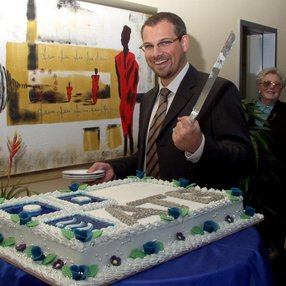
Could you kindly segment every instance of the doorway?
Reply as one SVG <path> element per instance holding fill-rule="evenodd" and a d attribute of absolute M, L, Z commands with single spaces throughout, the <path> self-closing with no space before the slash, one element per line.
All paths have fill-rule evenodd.
<path fill-rule="evenodd" d="M 244 20 L 240 20 L 240 72 L 239 85 L 240 91 L 242 98 L 256 98 L 257 94 L 256 81 L 256 74 L 263 69 L 269 67 L 276 67 L 277 54 L 277 29 L 250 22 Z"/>

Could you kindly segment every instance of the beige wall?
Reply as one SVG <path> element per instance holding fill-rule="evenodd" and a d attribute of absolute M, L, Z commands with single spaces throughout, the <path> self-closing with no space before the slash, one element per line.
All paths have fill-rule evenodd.
<path fill-rule="evenodd" d="M 218 53 L 231 30 L 235 32 L 237 40 L 221 72 L 221 76 L 228 78 L 238 85 L 239 83 L 239 35 L 240 19 L 275 28 L 278 30 L 277 67 L 286 75 L 286 22 L 285 18 L 286 8 L 286 0 L 183 0 L 129 0 L 129 2 L 155 7 L 159 11 L 168 11 L 173 12 L 182 17 L 187 26 L 188 32 L 191 37 L 191 47 L 189 59 L 197 68 L 208 73 L 217 57 Z M 283 100 L 285 97 L 285 91 L 284 89 Z"/>

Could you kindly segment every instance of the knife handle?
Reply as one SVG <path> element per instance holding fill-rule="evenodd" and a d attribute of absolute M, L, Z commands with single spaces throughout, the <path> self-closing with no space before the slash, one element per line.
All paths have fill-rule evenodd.
<path fill-rule="evenodd" d="M 194 109 L 193 110 L 190 115 L 189 117 L 192 122 L 195 122 L 196 119 L 199 113 L 199 112 Z"/>

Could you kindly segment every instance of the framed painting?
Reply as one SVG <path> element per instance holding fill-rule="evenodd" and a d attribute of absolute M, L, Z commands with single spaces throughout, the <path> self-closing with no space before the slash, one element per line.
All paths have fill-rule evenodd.
<path fill-rule="evenodd" d="M 155 76 L 146 64 L 143 53 L 139 48 L 141 41 L 140 29 L 145 20 L 152 14 L 156 12 L 156 8 L 120 1 L 30 0 L 10 0 L 1 8 L 0 15 L 1 34 L 0 65 L 0 151 L 1 155 L 0 170 L 5 170 L 11 154 L 7 145 L 8 139 L 13 142 L 14 133 L 21 139 L 21 147 L 15 157 L 12 173 L 18 174 L 82 164 L 126 155 L 135 152 L 138 128 L 138 98 L 155 85 Z"/>

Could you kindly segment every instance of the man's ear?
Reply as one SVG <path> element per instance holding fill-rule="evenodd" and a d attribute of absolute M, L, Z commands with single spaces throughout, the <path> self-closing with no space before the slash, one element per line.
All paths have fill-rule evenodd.
<path fill-rule="evenodd" d="M 183 35 L 181 39 L 181 42 L 184 52 L 187 52 L 189 50 L 190 44 L 190 38 L 188 34 L 184 35 Z"/>

